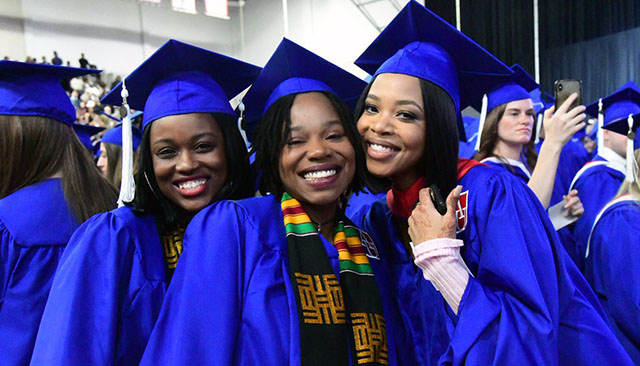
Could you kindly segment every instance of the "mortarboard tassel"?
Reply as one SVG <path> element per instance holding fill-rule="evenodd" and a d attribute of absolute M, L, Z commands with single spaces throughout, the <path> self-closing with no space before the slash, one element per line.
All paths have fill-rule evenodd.
<path fill-rule="evenodd" d="M 244 127 L 242 122 L 244 117 L 245 106 L 242 101 L 241 99 L 237 107 L 239 112 L 238 123 L 238 127 L 241 134 L 246 144 L 248 140 Z"/>
<path fill-rule="evenodd" d="M 123 101 L 122 106 L 126 110 L 126 114 L 122 121 L 122 162 L 121 183 L 120 192 L 118 200 L 118 206 L 121 207 L 126 203 L 133 201 L 135 194 L 135 182 L 133 176 L 133 153 L 132 130 L 131 113 L 129 105 L 127 103 L 127 98 L 129 94 L 123 79 L 121 95 Z"/>
<path fill-rule="evenodd" d="M 475 149 L 478 152 L 480 147 L 482 134 L 486 118 L 487 112 L 488 99 L 487 94 L 484 94 L 482 100 L 482 105 L 480 115 L 478 131 L 477 139 Z"/>
<path fill-rule="evenodd" d="M 633 126 L 634 122 L 633 117 L 630 113 L 627 120 L 629 128 L 627 135 L 626 158 L 626 176 L 625 181 L 632 183 L 637 181 L 637 171 L 638 169 L 634 154 L 634 145 L 635 133 L 633 130 Z"/>
<path fill-rule="evenodd" d="M 602 98 L 599 98 L 598 105 L 598 120 L 596 128 L 597 128 L 597 132 L 596 136 L 598 152 L 599 150 L 600 152 L 603 145 L 603 124 L 604 116 Z"/>

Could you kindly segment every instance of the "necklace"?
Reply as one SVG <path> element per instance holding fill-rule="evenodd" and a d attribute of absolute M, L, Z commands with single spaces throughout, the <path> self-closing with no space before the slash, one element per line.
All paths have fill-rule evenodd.
<path fill-rule="evenodd" d="M 335 217 L 328 220 L 324 222 L 317 222 L 313 220 L 309 217 L 309 219 L 313 224 L 317 226 L 317 232 L 320 233 L 321 231 L 322 226 L 330 223 L 334 221 Z"/>

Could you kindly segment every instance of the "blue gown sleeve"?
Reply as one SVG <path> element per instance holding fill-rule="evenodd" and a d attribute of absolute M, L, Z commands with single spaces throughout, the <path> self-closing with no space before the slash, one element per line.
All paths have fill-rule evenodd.
<path fill-rule="evenodd" d="M 25 365 L 29 363 L 41 318 L 59 259 L 64 249 L 64 245 L 28 246 L 23 246 L 15 242 L 14 238 L 0 220 L 0 365 Z"/>
<path fill-rule="evenodd" d="M 121 322 L 120 315 L 134 299 L 139 287 L 131 277 L 131 269 L 135 256 L 132 235 L 126 226 L 113 213 L 104 213 L 92 217 L 79 227 L 72 237 L 63 256 L 52 286 L 51 293 L 45 309 L 32 360 L 32 365 L 97 365 L 118 364 L 123 362 L 117 355 L 118 339 L 122 336 L 120 326 Z"/>
<path fill-rule="evenodd" d="M 557 364 L 558 295 L 558 290 L 553 253 L 549 244 L 549 235 L 540 219 L 546 214 L 535 196 L 525 185 L 503 173 L 493 175 L 484 187 L 471 192 L 469 197 L 470 225 L 467 229 L 463 257 L 474 276 L 470 278 L 460 303 L 458 317 L 452 316 L 453 326 L 449 348 L 444 357 L 445 362 L 457 365 L 548 365 Z"/>
<path fill-rule="evenodd" d="M 593 233 L 588 261 L 593 270 L 593 277 L 592 284 L 596 293 L 605 300 L 605 308 L 618 337 L 636 363 L 640 362 L 640 215 L 640 209 L 635 202 L 614 209 L 602 216 L 595 227 Z"/>
<path fill-rule="evenodd" d="M 241 322 L 241 309 L 242 299 L 246 295 L 243 290 L 245 281 L 253 266 L 244 264 L 251 261 L 244 252 L 245 242 L 257 246 L 261 245 L 257 233 L 250 220 L 247 220 L 243 210 L 231 202 L 221 202 L 203 210 L 193 218 L 188 227 L 184 239 L 184 249 L 168 290 L 157 322 L 140 365 L 234 365 L 234 352 Z M 265 347 L 267 353 L 269 340 L 265 339 Z"/>

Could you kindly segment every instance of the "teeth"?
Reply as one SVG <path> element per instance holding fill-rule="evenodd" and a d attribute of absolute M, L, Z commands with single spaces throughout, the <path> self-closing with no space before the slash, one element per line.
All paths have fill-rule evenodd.
<path fill-rule="evenodd" d="M 337 170 L 333 169 L 329 170 L 327 170 L 317 171 L 311 172 L 304 174 L 304 179 L 307 180 L 316 180 L 326 178 L 334 175 L 337 174 Z"/>
<path fill-rule="evenodd" d="M 179 188 L 185 190 L 193 190 L 200 187 L 201 186 L 206 183 L 206 179 L 198 179 L 200 180 L 196 180 L 180 183 L 178 184 Z"/>
<path fill-rule="evenodd" d="M 388 147 L 376 144 L 371 143 L 370 145 L 369 143 L 369 147 L 378 152 L 391 152 L 394 150 Z"/>

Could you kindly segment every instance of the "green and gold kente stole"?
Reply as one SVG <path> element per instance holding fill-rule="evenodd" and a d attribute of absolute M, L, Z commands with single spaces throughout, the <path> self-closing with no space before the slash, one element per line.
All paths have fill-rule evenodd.
<path fill-rule="evenodd" d="M 175 230 L 162 235 L 161 240 L 163 245 L 166 267 L 167 277 L 168 281 L 170 281 L 174 272 L 179 258 L 182 252 L 183 248 L 183 240 L 185 232 L 185 228 L 179 228 Z"/>
<path fill-rule="evenodd" d="M 377 284 L 360 238 L 360 231 L 345 217 L 337 223 L 334 233 L 333 244 L 339 254 L 340 280 L 336 277 L 319 234 L 299 202 L 284 192 L 281 203 L 287 238 L 289 258 L 289 271 L 296 298 L 300 331 L 301 365 L 349 365 L 349 349 L 356 365 L 388 365 L 388 351 L 385 322 L 381 298 Z"/>

